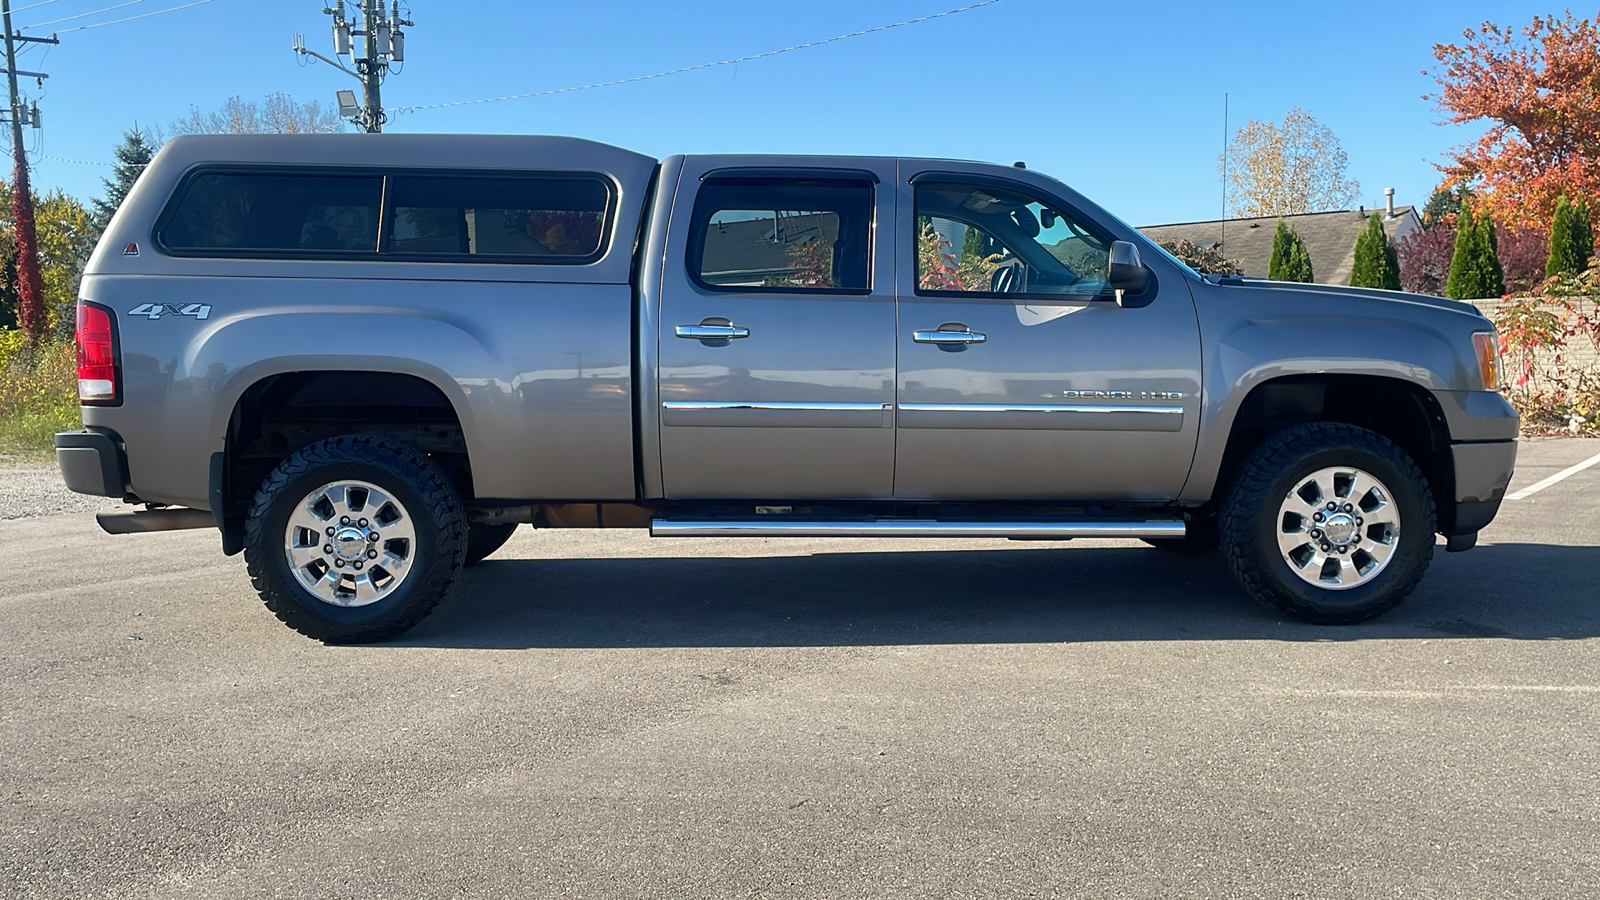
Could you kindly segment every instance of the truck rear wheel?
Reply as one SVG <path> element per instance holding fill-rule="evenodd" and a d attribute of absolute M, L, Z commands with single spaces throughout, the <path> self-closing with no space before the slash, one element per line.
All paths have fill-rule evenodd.
<path fill-rule="evenodd" d="M 467 524 L 461 502 L 449 479 L 430 458 L 410 446 L 381 438 L 357 435 L 328 439 L 299 450 L 275 468 L 257 492 L 245 523 L 245 559 L 252 582 L 265 605 L 297 632 L 330 643 L 363 643 L 391 638 L 416 625 L 447 594 L 465 559 Z"/>
<path fill-rule="evenodd" d="M 516 528 L 515 523 L 473 523 L 469 527 L 465 560 L 467 566 L 475 565 L 490 556 L 507 542 L 513 534 Z"/>
<path fill-rule="evenodd" d="M 1413 460 L 1393 442 L 1364 428 L 1338 423 L 1318 423 L 1291 428 L 1267 439 L 1246 458 L 1222 509 L 1219 525 L 1226 562 L 1248 594 L 1258 601 L 1297 618 L 1323 624 L 1346 624 L 1372 619 L 1397 605 L 1416 587 L 1430 563 L 1434 547 L 1435 506 L 1429 484 Z"/>

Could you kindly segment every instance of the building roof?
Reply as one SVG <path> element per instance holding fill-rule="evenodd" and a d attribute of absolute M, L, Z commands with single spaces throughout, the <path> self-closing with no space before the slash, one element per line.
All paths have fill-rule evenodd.
<path fill-rule="evenodd" d="M 1186 240 L 1203 247 L 1217 245 L 1224 258 L 1239 260 L 1246 276 L 1267 277 L 1276 224 L 1280 216 L 1145 226 L 1138 230 L 1157 243 Z M 1347 284 L 1352 270 L 1356 240 L 1371 215 L 1385 216 L 1382 207 L 1370 210 L 1346 210 L 1285 216 L 1280 217 L 1301 236 L 1310 255 L 1315 282 L 1325 284 Z M 1421 228 L 1421 220 L 1413 206 L 1399 206 L 1383 224 L 1390 241 L 1394 242 Z"/>

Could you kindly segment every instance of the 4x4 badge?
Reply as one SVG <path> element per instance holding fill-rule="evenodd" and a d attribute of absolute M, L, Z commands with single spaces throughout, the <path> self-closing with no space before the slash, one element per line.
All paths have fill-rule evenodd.
<path fill-rule="evenodd" d="M 185 305 L 169 304 L 152 304 L 146 303 L 138 306 L 128 312 L 128 316 L 144 316 L 151 320 L 158 320 L 165 315 L 182 316 L 191 316 L 199 320 L 208 319 L 212 306 L 204 304 L 189 304 Z"/>

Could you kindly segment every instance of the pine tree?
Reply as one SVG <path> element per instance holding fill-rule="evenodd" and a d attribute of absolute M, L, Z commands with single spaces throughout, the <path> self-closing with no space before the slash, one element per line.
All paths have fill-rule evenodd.
<path fill-rule="evenodd" d="M 118 208 L 156 152 L 142 130 L 136 127 L 124 133 L 122 143 L 114 150 L 115 160 L 112 179 L 103 179 L 106 195 L 104 199 L 93 200 L 93 219 L 96 230 L 103 231 Z"/>
<path fill-rule="evenodd" d="M 1367 222 L 1356 242 L 1352 271 L 1349 281 L 1350 286 L 1400 290 L 1397 253 L 1389 242 L 1378 214 L 1368 216 Z"/>
<path fill-rule="evenodd" d="M 1481 250 L 1481 282 L 1484 293 L 1478 295 L 1483 298 L 1501 298 L 1506 292 L 1503 268 L 1498 256 L 1498 240 L 1492 215 L 1486 210 L 1483 215 L 1476 218 L 1477 228 L 1480 233 L 1478 240 Z"/>
<path fill-rule="evenodd" d="M 1572 254 L 1575 235 L 1573 227 L 1574 211 L 1567 195 L 1563 193 L 1559 197 L 1555 208 L 1551 226 L 1549 255 L 1545 271 L 1547 276 L 1553 276 L 1572 271 Z"/>
<path fill-rule="evenodd" d="M 1315 279 L 1311 259 L 1303 239 L 1295 232 L 1293 238 L 1294 245 L 1287 280 L 1300 283 L 1313 283 Z"/>
<path fill-rule="evenodd" d="M 1384 249 L 1386 265 L 1384 283 L 1380 286 L 1387 290 L 1402 291 L 1401 272 L 1397 247 L 1392 243 L 1388 241 L 1385 234 Z"/>
<path fill-rule="evenodd" d="M 1283 220 L 1279 219 L 1273 241 L 1273 247 L 1269 263 L 1268 278 L 1288 282 L 1310 283 L 1314 280 L 1309 254 L 1300 235 Z"/>
<path fill-rule="evenodd" d="M 1285 281 L 1290 280 L 1287 276 L 1296 236 L 1284 220 L 1280 218 L 1275 230 L 1267 277 L 1273 280 Z"/>
<path fill-rule="evenodd" d="M 1455 249 L 1452 256 L 1446 283 L 1446 296 L 1451 299 L 1462 300 L 1477 299 L 1475 276 L 1475 240 L 1477 232 L 1471 207 L 1462 209 L 1458 216 Z"/>
<path fill-rule="evenodd" d="M 1452 258 L 1445 294 L 1451 299 L 1468 300 L 1500 297 L 1505 293 L 1504 274 L 1496 252 L 1497 242 L 1491 217 L 1487 212 L 1478 215 L 1469 209 L 1463 211 L 1459 219 L 1455 252 Z"/>
<path fill-rule="evenodd" d="M 998 243 L 977 228 L 968 225 L 962 240 L 960 259 L 962 264 L 970 264 L 976 261 L 985 259 L 991 255 L 1000 251 Z"/>
<path fill-rule="evenodd" d="M 1574 225 L 1575 245 L 1578 272 L 1586 271 L 1595 257 L 1595 237 L 1587 199 L 1580 198 L 1574 206 Z"/>

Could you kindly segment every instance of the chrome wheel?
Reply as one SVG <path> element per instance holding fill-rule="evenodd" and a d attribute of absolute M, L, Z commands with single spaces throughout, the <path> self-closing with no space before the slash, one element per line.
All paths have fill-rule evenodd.
<path fill-rule="evenodd" d="M 323 602 L 339 607 L 360 607 L 375 603 L 395 592 L 408 576 L 416 549 L 416 531 L 410 514 L 398 500 L 378 486 L 363 481 L 340 481 L 326 484 L 309 493 L 291 512 L 285 534 L 285 556 L 298 583 Z"/>
<path fill-rule="evenodd" d="M 1346 590 L 1366 584 L 1382 572 L 1397 550 L 1400 534 L 1399 510 L 1389 489 L 1371 474 L 1353 467 L 1323 468 L 1301 479 L 1282 501 L 1276 521 L 1276 538 L 1282 557 L 1296 575 L 1309 584 L 1328 590 Z"/>

